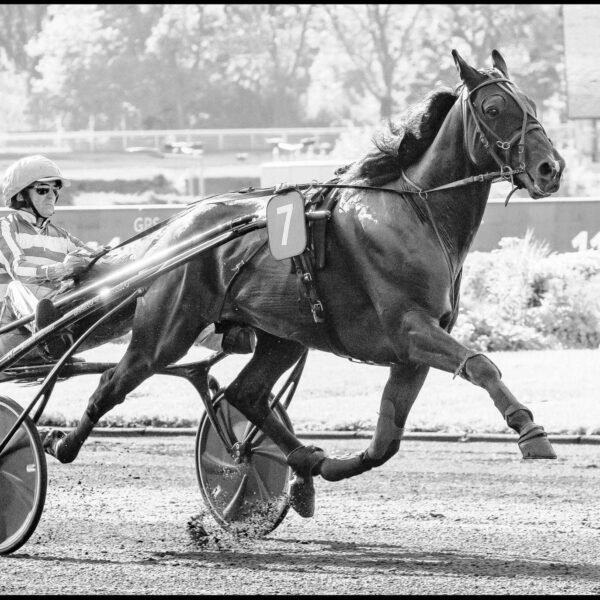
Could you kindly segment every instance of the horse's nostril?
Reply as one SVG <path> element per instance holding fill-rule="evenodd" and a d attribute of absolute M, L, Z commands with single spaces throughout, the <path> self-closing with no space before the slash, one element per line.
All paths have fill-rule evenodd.
<path fill-rule="evenodd" d="M 552 177 L 557 172 L 553 165 L 549 162 L 546 161 L 541 163 L 538 167 L 538 173 L 543 177 Z"/>

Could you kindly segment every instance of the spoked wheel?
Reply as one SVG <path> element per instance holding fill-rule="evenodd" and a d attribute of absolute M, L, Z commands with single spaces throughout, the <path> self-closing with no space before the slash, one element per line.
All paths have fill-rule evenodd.
<path fill-rule="evenodd" d="M 47 486 L 47 465 L 41 440 L 36 427 L 28 415 L 16 431 L 6 447 L 0 452 L 0 554 L 9 554 L 23 545 L 29 538 L 37 526 L 43 510 Z M 0 396 L 0 442 L 4 439 L 17 421 L 23 410 L 19 404 L 9 398 Z"/>
<path fill-rule="evenodd" d="M 213 401 L 218 424 L 233 442 L 231 449 L 226 445 L 212 425 L 206 414 L 201 418 L 196 437 L 196 470 L 202 496 L 218 524 L 224 529 L 255 537 L 263 536 L 271 532 L 281 523 L 289 508 L 289 488 L 291 473 L 284 455 L 274 442 L 259 430 L 249 443 L 247 437 L 252 425 L 237 409 L 228 404 L 221 391 Z M 274 410 L 275 414 L 291 432 L 292 426 L 285 410 L 278 404 Z"/>

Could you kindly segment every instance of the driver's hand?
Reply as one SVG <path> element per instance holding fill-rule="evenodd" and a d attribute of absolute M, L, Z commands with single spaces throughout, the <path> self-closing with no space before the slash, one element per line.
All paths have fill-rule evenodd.
<path fill-rule="evenodd" d="M 91 258 L 83 256 L 70 254 L 65 257 L 62 263 L 65 269 L 66 276 L 73 276 L 78 274 L 85 270 L 86 266 L 91 262 Z"/>

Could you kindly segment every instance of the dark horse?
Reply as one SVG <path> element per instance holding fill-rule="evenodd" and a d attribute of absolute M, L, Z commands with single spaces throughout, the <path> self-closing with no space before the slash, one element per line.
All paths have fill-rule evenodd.
<path fill-rule="evenodd" d="M 326 308 L 327 324 L 316 323 L 298 299 L 297 279 L 287 260 L 277 262 L 266 249 L 264 229 L 231 241 L 158 278 L 137 302 L 130 344 L 118 365 L 104 373 L 77 427 L 71 433 L 49 437 L 48 448 L 61 462 L 71 462 L 99 419 L 156 370 L 183 357 L 203 328 L 211 322 L 234 322 L 255 327 L 258 342 L 251 360 L 226 390 L 226 400 L 266 433 L 284 453 L 295 474 L 292 490 L 292 506 L 304 517 L 314 513 L 313 475 L 334 481 L 362 473 L 389 460 L 398 451 L 408 415 L 431 367 L 453 373 L 485 389 L 509 426 L 519 434 L 519 446 L 525 458 L 556 458 L 544 430 L 533 422 L 532 412 L 517 400 L 502 381 L 500 371 L 489 358 L 462 345 L 450 336 L 458 312 L 460 279 L 463 263 L 482 219 L 493 177 L 501 174 L 536 199 L 557 191 L 565 164 L 536 118 L 534 103 L 509 80 L 505 61 L 497 51 L 492 52 L 493 69 L 475 70 L 453 50 L 453 56 L 462 82 L 454 91 L 444 89 L 433 92 L 376 141 L 376 150 L 346 169 L 332 192 L 338 199 L 327 227 L 325 267 L 317 272 L 318 290 Z M 390 365 L 390 374 L 383 393 L 376 430 L 366 451 L 344 458 L 328 457 L 321 449 L 304 445 L 274 415 L 268 405 L 269 392 L 281 375 L 294 364 L 306 347 L 329 351 L 361 361 Z M 147 253 L 157 252 L 224 220 L 264 210 L 265 196 L 234 193 L 199 203 L 167 227 Z"/>

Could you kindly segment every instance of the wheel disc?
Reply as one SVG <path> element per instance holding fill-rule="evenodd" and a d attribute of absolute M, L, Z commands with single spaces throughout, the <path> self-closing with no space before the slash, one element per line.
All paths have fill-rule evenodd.
<path fill-rule="evenodd" d="M 9 442 L 0 454 L 0 554 L 7 554 L 16 550 L 27 541 L 37 526 L 43 510 L 47 486 L 47 469 L 44 451 L 37 429 L 30 418 L 26 417 Z M 0 397 L 0 441 L 4 439 L 15 423 L 22 412 L 21 406 L 10 398 Z"/>
<path fill-rule="evenodd" d="M 221 528 L 242 532 L 246 535 L 261 536 L 271 532 L 283 519 L 289 508 L 289 488 L 291 473 L 284 455 L 272 440 L 259 431 L 252 445 L 244 450 L 238 459 L 226 447 L 205 414 L 200 423 L 196 439 L 196 468 L 199 485 L 203 498 Z M 244 440 L 251 424 L 239 411 L 227 403 L 222 395 L 213 402 L 219 424 L 238 445 Z M 284 409 L 278 405 L 274 412 L 287 428 L 293 430 Z"/>

